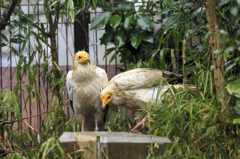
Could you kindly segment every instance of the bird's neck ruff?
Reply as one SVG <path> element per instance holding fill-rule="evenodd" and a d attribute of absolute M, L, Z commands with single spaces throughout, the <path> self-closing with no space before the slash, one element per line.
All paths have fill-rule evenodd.
<path fill-rule="evenodd" d="M 73 77 L 74 81 L 75 82 L 79 82 L 77 83 L 84 81 L 88 80 L 88 81 L 94 78 L 97 78 L 97 75 L 95 71 L 95 67 L 94 67 L 95 65 L 91 63 L 92 64 L 84 64 L 84 65 L 77 63 L 75 63 L 75 64 L 72 69 L 73 69 L 73 73 L 72 74 L 74 78 Z"/>

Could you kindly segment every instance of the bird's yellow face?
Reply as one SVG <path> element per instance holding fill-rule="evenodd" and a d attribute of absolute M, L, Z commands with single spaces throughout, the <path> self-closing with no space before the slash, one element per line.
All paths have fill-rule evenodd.
<path fill-rule="evenodd" d="M 112 99 L 112 94 L 106 94 L 105 96 L 101 97 L 102 103 L 102 109 L 104 110 L 106 106 Z"/>
<path fill-rule="evenodd" d="M 89 55 L 88 53 L 80 53 L 77 55 L 77 59 L 78 63 L 83 64 L 85 64 L 89 62 L 90 64 Z"/>

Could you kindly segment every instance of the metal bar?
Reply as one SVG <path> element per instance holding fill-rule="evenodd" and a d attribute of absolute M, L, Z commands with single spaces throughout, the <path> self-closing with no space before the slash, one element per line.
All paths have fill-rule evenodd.
<path fill-rule="evenodd" d="M 107 69 L 108 71 L 107 66 L 107 55 L 105 58 L 105 70 L 107 74 Z M 107 46 L 105 44 L 105 50 L 107 50 Z"/>
<path fill-rule="evenodd" d="M 98 32 L 96 28 L 95 33 L 96 37 L 95 35 L 96 39 L 96 46 L 95 44 L 96 50 L 96 65 L 98 66 L 99 65 L 98 56 L 98 40 L 97 36 L 98 38 L 97 33 Z M 97 14 L 96 10 L 95 9 L 95 18 Z"/>
<path fill-rule="evenodd" d="M 31 105 L 32 107 L 31 101 L 29 101 L 29 107 L 30 111 L 29 109 L 29 115 L 32 116 Z M 29 49 L 28 53 L 29 58 L 30 56 L 30 41 L 29 39 L 28 46 L 28 51 Z M 28 14 L 29 16 L 30 9 L 29 8 L 29 4 L 28 6 Z M 30 125 L 32 125 L 32 118 L 30 118 Z M 30 96 L 32 96 L 31 93 Z M 30 133 L 31 135 L 31 130 Z M 31 97 L 31 99 L 32 99 L 32 98 Z"/>
<path fill-rule="evenodd" d="M 49 82 L 47 77 L 46 83 L 47 81 L 46 87 L 47 85 L 46 97 L 47 95 L 46 99 L 47 97 L 46 101 L 47 99 L 47 112 L 49 109 L 49 103 L 48 90 L 48 84 Z M 48 54 L 48 47 L 46 45 L 47 49 L 46 48 L 47 51 L 47 56 Z M 48 67 L 48 61 L 47 64 L 47 71 L 48 73 L 48 69 L 49 65 Z M 48 24 L 47 26 L 47 31 L 48 29 Z"/>
<path fill-rule="evenodd" d="M 21 119 L 22 117 L 22 110 L 23 112 L 22 107 L 22 90 L 21 92 L 22 88 L 22 72 L 21 68 L 22 68 L 20 64 L 20 80 L 19 78 L 20 82 L 20 87 L 19 94 L 20 92 L 19 97 L 20 107 Z M 19 44 L 19 59 L 21 55 L 21 53 L 20 55 L 21 49 L 21 44 Z M 22 132 L 23 124 L 22 126 L 23 121 L 21 121 L 20 128 L 21 134 Z M 19 28 L 19 35 L 21 33 L 20 30 L 20 26 L 18 26 Z M 20 19 L 19 16 L 18 18 Z"/>
<path fill-rule="evenodd" d="M 10 91 L 12 91 L 13 90 L 12 85 L 12 52 L 10 48 Z M 11 113 L 9 113 L 11 117 L 11 121 L 13 121 L 13 117 L 12 117 Z M 10 16 L 9 26 L 11 25 L 11 18 Z M 11 46 L 12 44 L 10 40 L 9 44 L 11 48 Z M 9 33 L 10 31 L 11 33 L 11 27 L 9 27 Z"/>
<path fill-rule="evenodd" d="M 2 80 L 3 76 L 2 75 L 2 47 L 0 47 L 0 68 L 1 66 L 0 71 L 0 78 L 1 78 L 0 82 L 1 90 L 3 87 L 2 83 L 3 85 Z M 1 122 L 3 121 L 0 121 L 0 129 L 1 133 L 0 131 L 1 135 L 1 140 L 0 141 L 3 141 L 4 139 L 4 131 L 3 124 Z M 3 112 L 0 112 L 0 117 L 2 120 L 3 116 Z M 1 40 L 1 36 L 0 39 L 0 44 L 2 41 Z M 1 14 L 1 8 L 0 10 L 0 16 Z M 1 31 L 0 29 L 0 33 L 1 35 Z M 2 97 L 1 95 L 1 99 L 2 101 Z"/>
<path fill-rule="evenodd" d="M 40 66 L 38 69 L 38 82 L 39 92 L 39 96 L 41 96 L 41 90 L 40 75 Z M 41 131 L 42 125 L 41 127 L 42 124 L 41 115 L 39 115 L 39 125 L 40 123 L 39 127 L 39 131 Z M 37 4 L 37 16 L 38 22 L 40 20 L 39 15 L 39 4 Z M 37 113 L 41 113 L 41 103 L 40 101 L 38 106 L 39 108 L 39 112 Z M 38 52 L 38 58 L 40 64 L 40 55 Z M 38 29 L 38 33 L 39 35 L 39 31 Z"/>
<path fill-rule="evenodd" d="M 68 28 L 67 24 L 65 24 L 66 30 L 66 58 L 67 62 L 66 60 L 67 66 L 67 68 L 66 69 L 68 74 L 69 69 L 68 68 Z M 69 107 L 67 107 L 67 111 L 68 117 L 70 116 L 69 113 Z M 68 93 L 67 96 L 68 98 Z"/>

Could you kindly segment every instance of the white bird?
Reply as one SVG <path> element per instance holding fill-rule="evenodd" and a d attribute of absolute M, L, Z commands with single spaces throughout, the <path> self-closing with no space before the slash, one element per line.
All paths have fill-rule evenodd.
<path fill-rule="evenodd" d="M 163 77 L 163 82 L 174 80 L 182 80 L 182 75 L 177 74 L 170 72 L 156 69 L 144 68 L 137 68 L 139 69 L 134 69 L 120 74 L 115 76 L 101 92 L 100 95 L 102 102 L 102 108 L 104 109 L 107 104 L 111 107 L 122 106 L 129 109 L 134 110 L 139 110 L 142 106 L 146 107 L 147 103 L 152 102 L 150 103 L 155 103 L 162 104 L 164 97 L 161 96 L 167 91 L 169 87 L 167 86 L 162 87 L 159 96 L 157 96 L 158 89 L 159 85 L 155 86 Z M 130 132 L 134 132 L 138 126 L 145 124 L 145 117 L 140 124 Z M 183 86 L 181 85 L 174 85 L 175 89 Z"/>
<path fill-rule="evenodd" d="M 95 126 L 95 131 L 104 131 L 104 123 L 103 119 L 104 117 L 104 113 L 101 106 L 100 91 L 101 88 L 105 88 L 108 83 L 108 78 L 106 72 L 102 69 L 96 66 L 91 60 L 88 53 L 84 51 L 79 51 L 74 55 L 73 60 L 72 70 L 68 72 L 66 82 L 67 86 L 68 96 L 73 105 L 73 109 L 75 114 L 75 118 L 82 127 L 82 131 L 93 131 Z M 99 124 L 99 129 L 98 127 Z"/>

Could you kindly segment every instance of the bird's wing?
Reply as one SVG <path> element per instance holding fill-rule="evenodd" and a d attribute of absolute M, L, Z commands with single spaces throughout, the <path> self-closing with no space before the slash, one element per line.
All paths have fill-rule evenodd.
<path fill-rule="evenodd" d="M 71 105 L 73 111 L 74 111 L 73 106 L 73 101 L 72 103 L 73 99 L 73 90 L 71 82 L 72 80 L 72 70 L 70 70 L 67 75 L 66 82 L 67 87 L 68 97 L 70 101 L 70 105 Z"/>
<path fill-rule="evenodd" d="M 102 84 L 101 88 L 102 86 L 104 88 L 107 86 L 108 82 L 108 77 L 104 69 L 97 67 L 96 66 L 96 70 L 95 68 L 97 75 L 98 73 L 99 79 L 97 80 L 100 80 Z"/>
<path fill-rule="evenodd" d="M 169 79 L 176 78 L 181 78 L 181 75 L 176 74 L 166 71 L 156 69 L 144 68 L 137 68 L 139 69 L 134 69 L 120 74 L 112 79 L 109 83 L 111 84 L 109 85 L 115 85 L 119 88 L 124 90 L 141 89 L 147 88 L 159 82 L 163 76 L 164 81 L 168 81 Z"/>
<path fill-rule="evenodd" d="M 72 87 L 71 81 L 72 79 L 72 70 L 70 70 L 67 75 L 66 81 L 68 96 L 68 97 L 71 101 L 73 99 L 72 94 L 72 90 L 73 92 Z"/>

